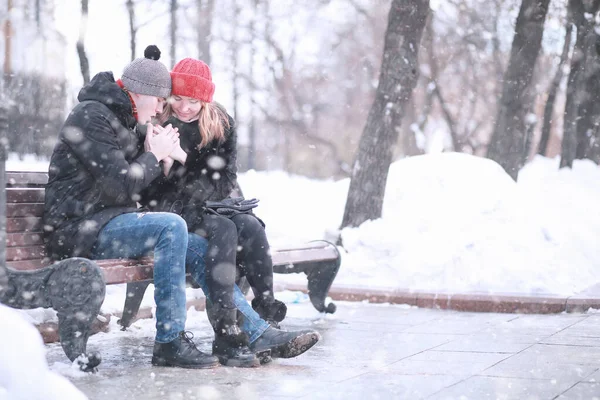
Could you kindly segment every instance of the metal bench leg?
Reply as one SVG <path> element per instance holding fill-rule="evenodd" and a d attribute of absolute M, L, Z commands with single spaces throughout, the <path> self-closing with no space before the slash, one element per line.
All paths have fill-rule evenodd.
<path fill-rule="evenodd" d="M 126 296 L 122 317 L 117 322 L 122 326 L 122 330 L 124 330 L 131 325 L 139 310 L 144 295 L 147 288 L 152 282 L 150 281 L 143 281 L 139 282 L 127 283 Z"/>
<path fill-rule="evenodd" d="M 307 268 L 306 270 L 308 281 L 308 292 L 312 305 L 320 312 L 331 313 L 335 313 L 337 307 L 333 302 L 325 306 L 325 300 L 328 294 L 330 288 L 336 276 L 341 264 L 341 260 L 339 257 L 337 260 L 321 262 L 312 264 L 312 268 Z"/>
<path fill-rule="evenodd" d="M 96 319 L 105 297 L 105 283 L 102 273 L 97 265 L 92 261 L 81 258 L 70 258 L 52 266 L 53 271 L 50 275 L 46 285 L 47 295 L 51 305 L 58 313 L 59 325 L 59 334 L 61 345 L 67 356 L 71 361 L 78 360 L 80 368 L 85 371 L 93 371 L 102 360 L 98 353 L 86 353 L 86 345 L 91 332 L 92 322 Z"/>

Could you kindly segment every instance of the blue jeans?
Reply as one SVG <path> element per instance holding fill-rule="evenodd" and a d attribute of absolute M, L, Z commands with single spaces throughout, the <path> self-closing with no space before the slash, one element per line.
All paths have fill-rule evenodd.
<path fill-rule="evenodd" d="M 104 226 L 99 235 L 92 256 L 95 259 L 124 258 L 137 258 L 154 254 L 154 276 L 156 312 L 156 342 L 167 343 L 175 339 L 179 333 L 184 330 L 186 318 L 185 273 L 187 268 L 206 295 L 208 293 L 204 271 L 204 256 L 207 245 L 206 240 L 195 234 L 188 234 L 186 222 L 176 214 L 150 212 L 146 213 L 130 213 L 117 216 Z M 233 294 L 235 305 L 245 317 L 241 329 L 248 334 L 251 342 L 257 339 L 268 328 L 268 324 L 256 313 L 248 303 L 240 289 L 236 286 Z"/>

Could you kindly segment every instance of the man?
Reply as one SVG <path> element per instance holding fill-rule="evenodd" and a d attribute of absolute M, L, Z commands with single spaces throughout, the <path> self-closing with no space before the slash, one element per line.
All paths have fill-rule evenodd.
<path fill-rule="evenodd" d="M 253 365 L 256 358 L 240 347 L 228 349 L 217 358 L 200 352 L 184 329 L 186 317 L 185 278 L 186 266 L 207 294 L 203 257 L 206 250 L 206 240 L 196 235 L 189 238 L 185 221 L 176 214 L 145 212 L 137 208 L 140 193 L 162 174 L 161 162 L 179 147 L 178 132 L 172 128 L 150 125 L 150 120 L 162 111 L 163 104 L 171 89 L 171 77 L 166 67 L 158 61 L 161 53 L 156 46 L 148 46 L 144 58 L 137 58 L 125 68 L 120 80 L 115 81 L 112 72 L 98 73 L 78 94 L 79 103 L 72 111 L 63 125 L 50 162 L 48 184 L 46 188 L 44 222 L 46 247 L 53 260 L 77 256 L 95 259 L 120 258 L 137 258 L 150 254 L 154 254 L 154 276 L 156 311 L 156 335 L 152 361 L 154 365 L 190 368 L 208 368 L 216 366 L 220 360 L 228 365 L 234 365 L 241 360 Z M 272 352 L 279 357 L 296 357 L 318 341 L 319 335 L 314 331 L 286 332 L 271 327 L 255 313 L 236 286 L 233 301 L 245 317 L 243 328 L 255 353 Z M 228 335 L 240 335 L 238 326 L 226 326 Z M 138 129 L 138 124 L 145 125 L 145 129 Z"/>

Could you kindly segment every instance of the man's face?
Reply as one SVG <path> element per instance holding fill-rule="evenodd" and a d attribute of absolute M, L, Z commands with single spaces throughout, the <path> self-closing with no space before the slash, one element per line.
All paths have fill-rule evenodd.
<path fill-rule="evenodd" d="M 163 111 L 163 108 L 165 99 L 157 97 L 133 93 L 131 94 L 137 108 L 137 119 L 138 123 L 143 124 L 150 122 L 152 118 Z"/>

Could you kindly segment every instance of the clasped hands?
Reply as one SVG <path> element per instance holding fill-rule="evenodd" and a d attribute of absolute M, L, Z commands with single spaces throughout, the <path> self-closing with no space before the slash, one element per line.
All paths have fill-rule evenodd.
<path fill-rule="evenodd" d="M 147 131 L 145 142 L 145 150 L 154 154 L 159 161 L 163 161 L 165 175 L 167 175 L 175 160 L 183 164 L 184 164 L 187 158 L 185 151 L 181 148 L 178 129 L 174 127 L 170 124 L 164 127 L 157 125 L 149 124 L 146 125 Z"/>

